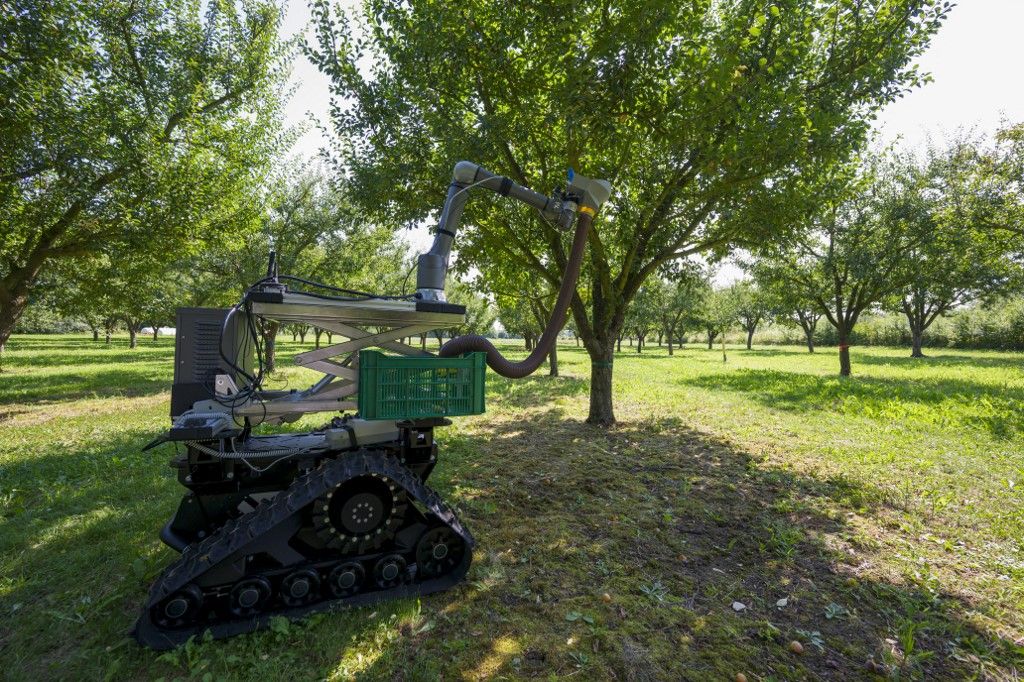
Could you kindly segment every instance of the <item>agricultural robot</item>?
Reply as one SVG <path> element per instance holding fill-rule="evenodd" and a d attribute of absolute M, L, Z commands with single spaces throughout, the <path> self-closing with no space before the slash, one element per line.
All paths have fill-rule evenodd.
<path fill-rule="evenodd" d="M 611 194 L 608 182 L 570 174 L 567 189 L 547 197 L 466 161 L 457 163 L 431 249 L 418 257 L 417 292 L 409 296 L 377 295 L 336 288 L 279 273 L 272 254 L 267 276 L 252 285 L 231 309 L 186 308 L 178 310 L 170 431 L 148 447 L 171 440 L 179 449 L 171 464 L 186 492 L 159 537 L 181 555 L 155 580 L 133 633 L 141 644 L 157 649 L 172 648 L 208 631 L 216 638 L 261 629 L 273 616 L 300 617 L 338 605 L 353 605 L 444 590 L 461 581 L 469 568 L 475 540 L 450 507 L 425 483 L 440 457 L 432 430 L 451 423 L 449 417 L 484 412 L 485 367 L 509 378 L 525 377 L 542 363 L 562 327 L 578 278 L 592 218 Z M 524 361 L 510 362 L 485 338 L 469 335 L 450 339 L 436 356 L 401 342 L 407 337 L 462 324 L 466 309 L 446 301 L 444 290 L 450 252 L 470 190 L 485 188 L 527 204 L 562 229 L 576 228 L 554 311 L 538 345 Z M 346 340 L 295 355 L 295 363 L 324 375 L 306 390 L 264 390 L 264 324 L 305 324 L 339 335 Z M 320 429 L 304 433 L 257 433 L 258 427 L 288 423 L 312 412 L 341 412 Z"/>

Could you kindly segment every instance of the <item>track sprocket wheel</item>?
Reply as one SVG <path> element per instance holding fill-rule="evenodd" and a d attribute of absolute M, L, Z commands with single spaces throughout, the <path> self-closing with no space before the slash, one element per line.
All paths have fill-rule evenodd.
<path fill-rule="evenodd" d="M 313 526 L 318 537 L 330 548 L 346 553 L 363 554 L 379 548 L 392 538 L 403 522 L 408 505 L 407 492 L 393 480 L 380 474 L 374 473 L 344 481 L 317 499 L 313 506 Z"/>

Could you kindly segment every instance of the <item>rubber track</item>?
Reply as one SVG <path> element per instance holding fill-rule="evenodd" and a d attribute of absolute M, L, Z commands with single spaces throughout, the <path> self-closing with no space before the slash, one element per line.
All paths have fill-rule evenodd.
<path fill-rule="evenodd" d="M 475 541 L 450 507 L 442 501 L 439 495 L 393 457 L 374 451 L 361 450 L 343 454 L 296 478 L 290 486 L 252 511 L 228 522 L 202 541 L 189 545 L 175 562 L 168 566 L 152 586 L 145 606 L 131 634 L 142 644 L 159 651 L 184 644 L 192 635 L 201 635 L 209 630 L 215 639 L 253 631 L 266 626 L 271 618 L 279 616 L 298 618 L 341 605 L 361 605 L 389 599 L 426 594 L 448 588 L 460 582 L 468 570 Z M 162 629 L 151 620 L 152 608 L 214 566 L 258 540 L 260 536 L 312 504 L 317 498 L 349 479 L 374 473 L 388 477 L 405 489 L 409 495 L 455 532 L 466 544 L 463 560 L 453 571 L 438 578 L 388 589 L 363 592 L 347 598 L 329 599 L 300 607 L 272 609 L 251 618 L 199 623 L 190 627 Z"/>

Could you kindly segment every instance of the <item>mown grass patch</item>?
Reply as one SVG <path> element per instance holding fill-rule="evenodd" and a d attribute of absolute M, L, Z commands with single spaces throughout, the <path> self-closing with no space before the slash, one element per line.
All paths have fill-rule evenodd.
<path fill-rule="evenodd" d="M 199 642 L 162 656 L 138 648 L 125 637 L 154 577 L 172 555 L 155 537 L 181 495 L 163 451 L 139 452 L 165 426 L 173 341 L 144 342 L 132 352 L 120 338 L 109 348 L 83 337 L 17 337 L 8 345 L 0 389 L 0 665 L 13 678 L 403 679 L 474 679 L 494 676 L 596 679 L 754 679 L 963 678 L 1014 679 L 1024 668 L 1024 539 L 1021 488 L 1024 484 L 1024 371 L 1016 354 L 933 351 L 926 360 L 911 360 L 904 349 L 855 349 L 853 379 L 835 378 L 836 358 L 827 348 L 812 357 L 796 348 L 731 349 L 726 364 L 717 350 L 623 352 L 615 358 L 618 426 L 607 431 L 585 425 L 588 358 L 570 344 L 560 348 L 563 377 L 504 381 L 490 374 L 488 414 L 461 420 L 441 434 L 442 460 L 430 482 L 455 504 L 480 543 L 467 583 L 444 594 L 327 614 L 225 642 Z M 299 386 L 310 378 L 289 367 L 277 381 Z M 297 345 L 281 340 L 282 367 Z"/>

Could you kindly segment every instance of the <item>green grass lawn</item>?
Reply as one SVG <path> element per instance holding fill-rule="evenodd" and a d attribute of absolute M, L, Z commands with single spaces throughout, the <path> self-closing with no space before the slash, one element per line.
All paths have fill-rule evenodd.
<path fill-rule="evenodd" d="M 201 642 L 162 656 L 139 648 L 126 636 L 154 578 L 173 555 L 156 537 L 182 494 L 168 467 L 169 446 L 142 454 L 140 448 L 166 428 L 174 341 L 165 338 L 129 351 L 122 337 L 108 347 L 82 336 L 21 336 L 9 343 L 0 380 L 0 671 L 11 679 L 185 678 L 208 679 L 472 679 L 498 677 L 733 680 L 738 672 L 750 679 L 1019 679 L 1024 669 L 1024 358 L 1014 354 L 933 350 L 925 360 L 911 360 L 906 349 L 853 349 L 854 378 L 840 380 L 834 348 L 811 355 L 796 347 L 731 348 L 725 364 L 719 351 L 690 346 L 670 358 L 665 349 L 620 353 L 615 362 L 618 427 L 606 431 L 586 425 L 588 359 L 571 344 L 560 348 L 563 376 L 507 381 L 488 374 L 488 414 L 459 420 L 440 434 L 442 459 L 431 483 L 456 506 L 479 542 L 468 582 L 443 594 L 326 614 L 227 641 Z M 291 368 L 278 381 L 295 386 L 308 380 Z M 281 341 L 283 366 L 299 346 Z"/>

